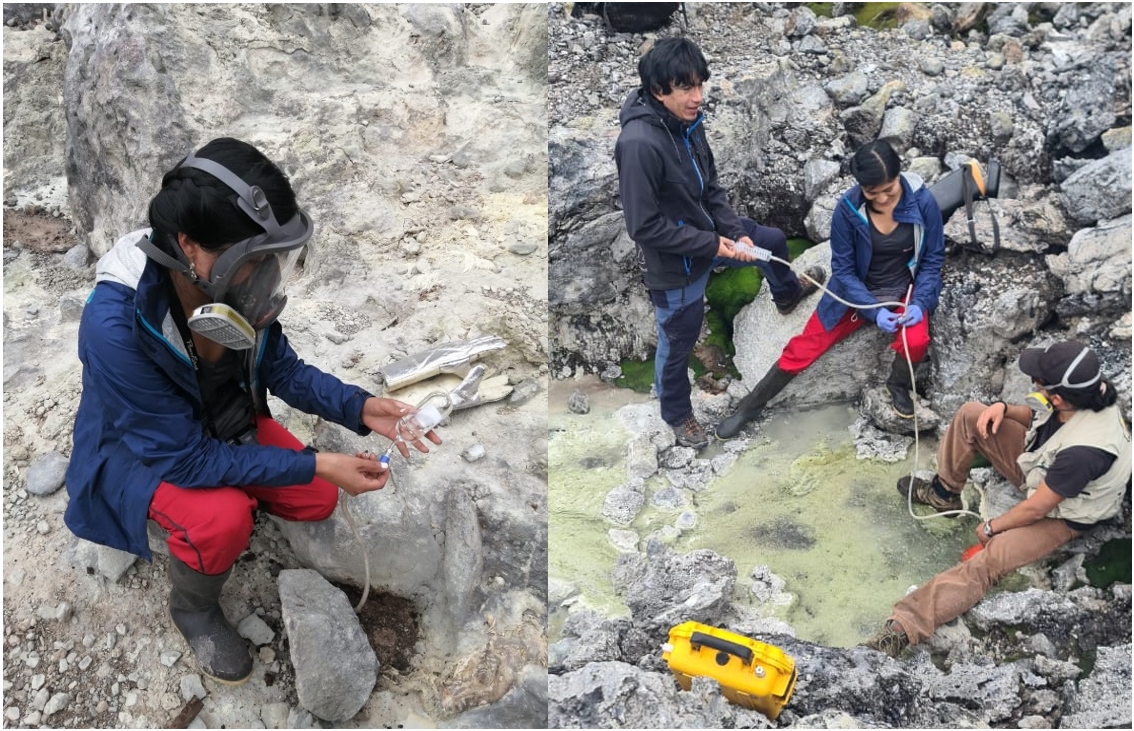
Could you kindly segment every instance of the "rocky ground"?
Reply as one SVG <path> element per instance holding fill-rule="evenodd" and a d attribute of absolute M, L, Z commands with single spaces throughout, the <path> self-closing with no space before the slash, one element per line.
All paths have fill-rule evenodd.
<path fill-rule="evenodd" d="M 550 307 L 552 375 L 563 380 L 583 372 L 613 381 L 626 362 L 648 360 L 655 340 L 652 310 L 642 290 L 619 207 L 613 151 L 619 106 L 637 83 L 636 62 L 658 36 L 689 34 L 706 53 L 712 75 L 706 86 L 706 128 L 722 184 L 738 212 L 819 244 L 798 257 L 798 266 L 829 265 L 825 242 L 837 196 L 853 183 L 844 166 L 853 149 L 876 136 L 891 140 L 911 169 L 932 183 L 967 158 L 1003 164 L 999 198 L 987 206 L 1000 218 L 1001 249 L 992 256 L 986 210 L 978 209 L 979 246 L 971 246 L 960 214 L 946 226 L 947 255 L 941 304 L 933 314 L 934 345 L 918 374 L 919 404 L 934 410 L 924 427 L 944 424 L 964 399 L 1021 401 L 1029 384 L 1014 365 L 1022 347 L 1073 337 L 1092 344 L 1130 413 L 1130 6 L 1122 4 L 909 3 L 891 7 L 887 27 L 868 28 L 852 16 L 861 5 L 835 3 L 831 17 L 816 17 L 810 5 L 791 3 L 692 4 L 657 33 L 613 33 L 596 14 L 571 14 L 572 4 L 549 4 Z M 792 630 L 753 615 L 728 557 L 670 553 L 682 527 L 639 520 L 643 504 L 673 495 L 674 486 L 695 513 L 697 492 L 729 479 L 726 453 L 709 460 L 674 449 L 670 429 L 636 411 L 623 417 L 633 438 L 625 454 L 626 480 L 608 494 L 602 513 L 607 524 L 646 531 L 610 530 L 610 542 L 619 553 L 613 582 L 633 614 L 627 621 L 585 610 L 568 576 L 553 587 L 553 616 L 564 618 L 563 638 L 550 648 L 549 720 L 554 727 L 1126 727 L 1130 722 L 1129 573 L 1103 590 L 1087 584 L 1082 560 L 1129 544 L 1130 510 L 1019 574 L 1028 590 L 995 593 L 897 662 L 860 648 L 844 651 L 797 641 Z M 677 608 L 681 617 L 723 626 L 787 649 L 803 669 L 791 705 L 774 723 L 725 703 L 711 682 L 680 694 L 656 654 Z M 839 344 L 785 390 L 778 405 L 791 409 L 850 400 L 879 439 L 859 440 L 859 456 L 903 455 L 900 426 L 877 419 L 887 402 L 876 395 L 890 356 L 880 335 L 864 332 Z M 694 390 L 693 411 L 705 424 L 717 424 L 763 373 L 810 313 L 778 317 L 764 288 L 734 321 L 735 364 L 742 377 L 723 394 Z M 1000 515 L 1018 496 L 1009 490 L 980 508 Z"/>
<path fill-rule="evenodd" d="M 46 25 L 37 9 L 18 15 L 5 5 L 5 52 L 3 634 L 3 722 L 6 727 L 163 727 L 177 720 L 211 728 L 509 726 L 543 725 L 547 643 L 516 627 L 541 624 L 543 580 L 538 567 L 514 569 L 534 575 L 538 591 L 499 568 L 499 531 L 475 546 L 494 573 L 469 577 L 468 622 L 458 637 L 431 636 L 421 620 L 439 586 L 423 587 L 412 596 L 374 586 L 359 620 L 380 662 L 377 683 L 358 715 L 338 723 L 316 719 L 299 701 L 276 578 L 282 570 L 304 567 L 281 528 L 263 514 L 221 597 L 227 616 L 255 644 L 256 664 L 251 681 L 235 689 L 204 680 L 167 614 L 167 561 L 158 538 L 152 563 L 98 551 L 75 540 L 62 521 L 67 492 L 61 489 L 82 378 L 75 345 L 82 306 L 93 284 L 94 261 L 127 226 L 138 227 L 143 189 L 123 191 L 90 208 L 100 189 L 90 173 L 67 180 L 64 75 L 70 43 L 152 42 L 154 32 L 182 34 L 166 51 L 188 54 L 147 69 L 155 107 L 170 101 L 162 96 L 174 84 L 192 104 L 179 140 L 143 124 L 121 157 L 96 152 L 97 166 L 138 165 L 147 187 L 166 164 L 148 156 L 165 144 L 175 148 L 217 136 L 216 129 L 253 141 L 286 168 L 318 230 L 281 321 L 301 358 L 347 381 L 380 393 L 382 365 L 432 345 L 494 333 L 508 344 L 482 361 L 513 389 L 508 399 L 456 413 L 438 430 L 445 443 L 429 455 L 393 466 L 430 511 L 459 474 L 477 493 L 467 509 L 496 527 L 515 527 L 498 503 L 523 500 L 529 539 L 508 554 L 517 560 L 546 549 L 546 507 L 528 496 L 546 477 L 546 271 L 546 177 L 544 163 L 543 19 L 516 7 L 405 8 L 355 5 L 338 9 L 195 6 L 118 12 L 105 7 L 101 23 Z M 290 58 L 299 37 L 313 62 L 281 76 L 270 70 L 252 84 L 274 85 L 277 106 L 245 114 L 223 85 Z M 338 427 L 321 424 L 275 401 L 272 411 L 302 440 L 325 448 L 386 448 L 380 437 L 346 445 Z M 360 85 L 350 76 L 359 66 L 341 56 L 368 46 L 399 69 L 392 79 Z M 223 50 L 210 78 L 185 69 L 203 60 L 185 48 Z M 94 40 L 81 34 L 117 23 L 118 31 Z M 514 626 L 507 614 L 516 601 L 527 607 Z M 80 142 L 96 144 L 101 132 L 89 127 Z M 255 27 L 261 38 L 250 44 L 239 28 Z M 113 78 L 112 63 L 87 77 Z M 343 585 L 352 606 L 361 590 Z M 363 530 L 373 521 L 358 504 Z M 122 137 L 111 119 L 107 139 Z M 64 17 L 52 4 L 48 18 Z"/>

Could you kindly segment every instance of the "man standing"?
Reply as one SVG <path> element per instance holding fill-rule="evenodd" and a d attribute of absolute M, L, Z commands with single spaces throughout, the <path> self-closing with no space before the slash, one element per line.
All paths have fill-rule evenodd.
<path fill-rule="evenodd" d="M 629 235 L 638 247 L 639 264 L 656 313 L 658 344 L 655 363 L 655 385 L 663 419 L 673 428 L 678 444 L 699 449 L 708 444 L 708 436 L 693 414 L 686 364 L 700 333 L 703 316 L 703 298 L 710 271 L 717 266 L 758 266 L 768 281 L 778 311 L 788 315 L 817 285 L 803 285 L 788 265 L 768 260 L 768 253 L 786 261 L 789 257 L 784 232 L 738 216 L 729 205 L 726 192 L 718 183 L 716 167 L 703 127 L 703 86 L 710 76 L 706 60 L 696 44 L 685 38 L 664 38 L 641 57 L 638 66 L 641 86 L 629 94 L 619 114 L 622 127 L 615 149 L 624 217 Z M 816 266 L 806 273 L 821 284 L 826 274 Z"/>
<path fill-rule="evenodd" d="M 1038 560 L 1119 511 L 1131 476 L 1131 436 L 1119 410 L 1113 385 L 1102 376 L 1098 356 L 1076 341 L 1064 341 L 1045 348 L 1029 348 L 1020 353 L 1019 368 L 1033 380 L 1035 391 L 1027 396 L 1027 405 L 967 402 L 959 409 L 938 447 L 938 474 L 930 481 L 914 478 L 912 500 L 942 512 L 961 508 L 960 495 L 976 452 L 984 455 L 998 472 L 1027 494 L 1027 498 L 975 528 L 982 548 L 974 556 L 941 573 L 897 603 L 884 627 L 864 645 L 897 657 L 907 646 L 931 637 L 936 628 L 973 607 L 997 580 L 1012 570 Z M 909 476 L 898 482 L 898 490 L 905 499 L 911 488 Z"/>

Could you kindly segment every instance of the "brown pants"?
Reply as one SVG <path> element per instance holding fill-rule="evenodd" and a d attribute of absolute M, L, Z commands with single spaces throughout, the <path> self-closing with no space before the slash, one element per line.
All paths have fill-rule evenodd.
<path fill-rule="evenodd" d="M 939 574 L 896 604 L 891 616 L 905 631 L 912 645 L 930 637 L 937 627 L 955 618 L 975 605 L 995 582 L 1011 571 L 1040 559 L 1079 534 L 1068 527 L 1062 520 L 1045 518 L 1032 524 L 997 534 L 974 557 Z M 968 401 L 959 409 L 947 430 L 938 450 L 939 478 L 947 489 L 959 492 L 967 480 L 972 459 L 978 451 L 986 457 L 997 471 L 1018 487 L 1024 484 L 1024 476 L 1015 460 L 1023 451 L 1026 428 L 1017 422 L 1005 418 L 996 434 L 983 439 L 977 432 L 976 421 L 985 405 Z"/>

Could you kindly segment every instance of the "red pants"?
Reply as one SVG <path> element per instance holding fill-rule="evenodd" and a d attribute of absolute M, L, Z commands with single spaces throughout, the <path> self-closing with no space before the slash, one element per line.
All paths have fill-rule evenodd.
<path fill-rule="evenodd" d="M 813 312 L 802 333 L 790 339 L 782 352 L 777 367 L 791 374 L 798 374 L 815 362 L 826 351 L 870 320 L 866 319 L 855 310 L 851 308 L 830 331 L 826 330 L 819 319 L 817 313 Z M 905 327 L 905 339 L 908 343 L 910 360 L 914 363 L 920 362 L 925 356 L 929 343 L 928 317 L 924 317 L 918 324 Z M 904 358 L 906 353 L 902 332 L 903 328 L 899 327 L 890 346 L 897 353 Z M 904 308 L 899 308 L 897 312 L 904 312 Z"/>
<path fill-rule="evenodd" d="M 222 574 L 233 565 L 241 552 L 248 547 L 253 525 L 253 511 L 261 502 L 271 514 L 290 521 L 319 521 L 329 517 L 337 505 L 338 487 L 317 476 L 310 484 L 282 487 L 247 486 L 185 489 L 163 481 L 159 485 L 149 505 L 149 517 L 169 533 L 167 544 L 172 555 L 196 571 L 209 575 Z M 304 445 L 273 419 L 257 415 L 257 441 L 263 445 L 301 450 Z"/>

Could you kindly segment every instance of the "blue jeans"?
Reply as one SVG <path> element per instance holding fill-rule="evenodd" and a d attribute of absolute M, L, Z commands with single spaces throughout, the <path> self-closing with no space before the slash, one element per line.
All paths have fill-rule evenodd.
<path fill-rule="evenodd" d="M 736 267 L 757 266 L 768 282 L 774 301 L 787 301 L 799 293 L 799 280 L 789 266 L 776 262 L 742 262 L 734 259 L 715 257 L 711 267 L 700 276 L 683 287 L 669 290 L 650 290 L 650 296 L 655 308 L 655 317 L 658 329 L 658 344 L 655 360 L 655 389 L 660 403 L 662 419 L 669 425 L 677 426 L 692 414 L 691 387 L 687 374 L 688 361 L 699 335 L 703 318 L 705 289 L 712 269 L 722 266 Z M 784 233 L 777 228 L 762 226 L 747 218 L 740 218 L 744 228 L 756 246 L 771 250 L 774 255 L 786 261 L 789 257 Z"/>

